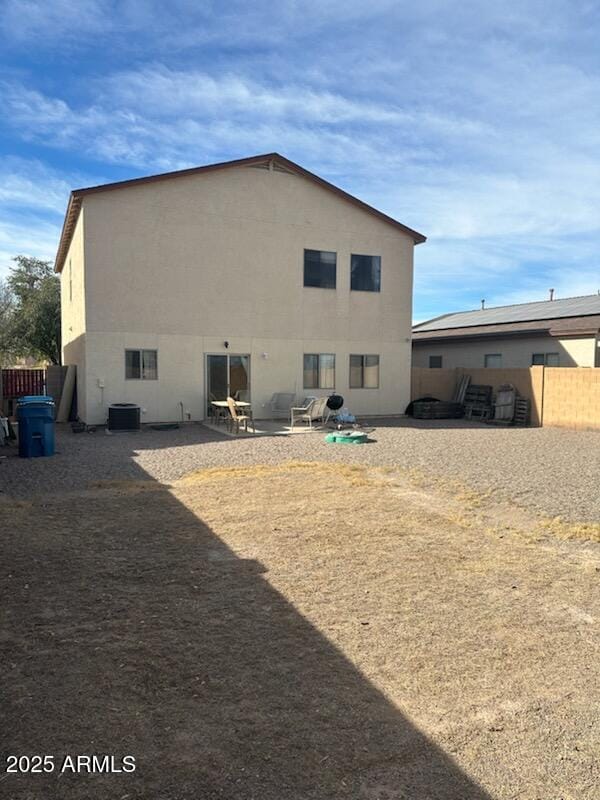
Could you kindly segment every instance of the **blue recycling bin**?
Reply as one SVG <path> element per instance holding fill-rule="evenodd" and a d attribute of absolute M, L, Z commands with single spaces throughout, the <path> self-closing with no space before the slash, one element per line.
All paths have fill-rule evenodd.
<path fill-rule="evenodd" d="M 19 398 L 17 404 L 17 411 L 19 450 L 19 456 L 27 458 L 46 456 L 54 455 L 55 430 L 54 415 L 54 402 L 52 397 L 46 396 L 26 396 Z"/>

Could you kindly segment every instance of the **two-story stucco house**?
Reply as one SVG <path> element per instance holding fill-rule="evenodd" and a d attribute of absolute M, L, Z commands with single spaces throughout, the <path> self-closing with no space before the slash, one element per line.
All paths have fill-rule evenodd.
<path fill-rule="evenodd" d="M 77 366 L 77 414 L 87 424 L 105 422 L 109 403 L 132 402 L 142 406 L 144 422 L 205 418 L 211 399 L 234 395 L 251 400 L 255 417 L 269 417 L 272 393 L 293 392 L 299 397 L 340 392 L 355 414 L 401 414 L 410 398 L 411 333 L 413 248 L 426 238 L 276 153 L 251 158 L 72 191 L 55 263 L 62 283 L 63 363 Z"/>

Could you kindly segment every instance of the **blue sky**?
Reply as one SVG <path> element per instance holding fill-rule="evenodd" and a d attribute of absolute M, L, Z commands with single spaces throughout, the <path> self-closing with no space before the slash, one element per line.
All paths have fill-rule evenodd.
<path fill-rule="evenodd" d="M 208 2 L 133 0 L 2 0 L 0 12 L 0 276 L 17 252 L 53 259 L 68 194 L 72 188 L 276 150 L 428 236 L 415 253 L 415 319 L 476 307 L 485 296 L 488 305 L 543 299 L 552 286 L 559 297 L 596 292 L 600 287 L 600 9 L 598 2 L 509 0 L 502 3 L 375 0 Z"/>

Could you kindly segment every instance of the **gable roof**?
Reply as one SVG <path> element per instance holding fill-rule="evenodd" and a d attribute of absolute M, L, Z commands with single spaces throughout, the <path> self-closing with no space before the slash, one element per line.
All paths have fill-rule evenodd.
<path fill-rule="evenodd" d="M 547 321 L 577 317 L 600 315 L 600 294 L 577 297 L 488 308 L 477 310 L 446 314 L 413 326 L 413 333 L 417 334 L 434 331 L 443 331 L 492 325 L 496 326 L 539 321 Z"/>
<path fill-rule="evenodd" d="M 55 261 L 55 272 L 62 270 L 79 214 L 83 198 L 88 195 L 135 186 L 236 167 L 247 166 L 264 167 L 299 175 L 308 179 L 356 206 L 400 230 L 411 237 L 416 244 L 426 242 L 426 237 L 320 177 L 277 153 L 270 153 L 229 161 L 148 176 L 91 187 L 73 190 L 70 195 Z"/>

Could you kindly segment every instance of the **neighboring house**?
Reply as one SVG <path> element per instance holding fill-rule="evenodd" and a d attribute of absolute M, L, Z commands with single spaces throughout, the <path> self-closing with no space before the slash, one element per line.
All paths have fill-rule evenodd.
<path fill-rule="evenodd" d="M 600 367 L 600 295 L 585 296 L 499 307 L 447 314 L 413 326 L 413 367 L 445 368 L 464 367 L 468 368 L 489 367 L 521 368 L 536 365 L 568 367 Z"/>
<path fill-rule="evenodd" d="M 109 403 L 134 401 L 144 409 L 143 422 L 205 418 L 211 400 L 229 394 L 251 399 L 255 417 L 269 417 L 269 400 L 274 392 L 294 392 L 298 398 L 340 392 L 353 412 L 363 414 L 402 413 L 410 397 L 413 248 L 426 238 L 276 153 L 79 190 L 71 192 L 56 261 L 62 287 L 63 364 L 77 365 L 78 416 L 87 423 L 104 423 Z"/>

